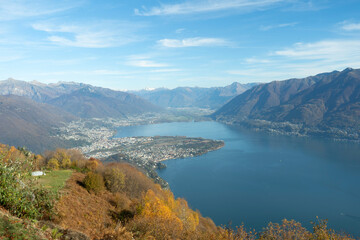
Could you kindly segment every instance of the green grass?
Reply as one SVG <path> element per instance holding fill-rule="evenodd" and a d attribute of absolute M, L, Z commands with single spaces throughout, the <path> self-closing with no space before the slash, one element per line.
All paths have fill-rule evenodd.
<path fill-rule="evenodd" d="M 39 184 L 43 185 L 46 189 L 48 189 L 52 191 L 56 194 L 64 187 L 67 180 L 69 179 L 73 172 L 72 170 L 57 170 L 55 171 L 47 172 L 45 176 L 42 176 L 38 177 Z"/>

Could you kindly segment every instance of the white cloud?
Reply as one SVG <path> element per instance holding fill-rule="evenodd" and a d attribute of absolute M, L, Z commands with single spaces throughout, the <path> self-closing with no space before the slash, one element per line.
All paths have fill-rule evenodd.
<path fill-rule="evenodd" d="M 197 37 L 195 38 L 189 38 L 180 40 L 178 39 L 163 39 L 158 41 L 159 44 L 165 47 L 173 48 L 190 47 L 199 47 L 220 46 L 229 46 L 230 44 L 227 40 L 219 38 L 205 38 Z"/>
<path fill-rule="evenodd" d="M 358 61 L 360 58 L 360 40 L 328 40 L 326 41 L 322 41 L 311 43 L 296 43 L 293 47 L 280 50 L 275 52 L 275 55 L 289 58 L 298 59 L 316 60 L 339 61 Z"/>
<path fill-rule="evenodd" d="M 70 9 L 76 7 L 80 5 L 82 1 L 71 1 L 65 0 L 59 1 L 37 0 L 27 1 L 29 0 L 0 0 L 0 21 L 4 21 L 39 16 L 52 14 Z"/>
<path fill-rule="evenodd" d="M 266 31 L 277 28 L 292 27 L 293 27 L 298 24 L 297 22 L 293 22 L 291 23 L 286 23 L 274 25 L 261 26 L 260 29 L 260 30 L 265 31 Z"/>
<path fill-rule="evenodd" d="M 360 23 L 354 23 L 344 22 L 340 25 L 342 25 L 341 28 L 346 31 L 359 31 L 360 29 Z"/>
<path fill-rule="evenodd" d="M 154 68 L 168 67 L 168 64 L 160 63 L 155 62 L 150 60 L 131 60 L 127 62 L 128 65 L 137 67 Z"/>
<path fill-rule="evenodd" d="M 193 0 L 191 1 L 189 0 L 182 3 L 174 4 L 163 4 L 158 7 L 154 7 L 150 9 L 143 8 L 143 10 L 135 9 L 135 14 L 145 16 L 168 15 L 177 15 L 192 14 L 210 12 L 225 10 L 240 9 L 244 10 L 259 9 L 282 2 L 284 2 L 287 0 Z"/>
<path fill-rule="evenodd" d="M 102 48 L 119 46 L 127 44 L 138 40 L 138 37 L 134 33 L 143 26 L 127 22 L 109 21 L 102 21 L 91 24 L 74 24 L 70 25 L 62 24 L 57 25 L 55 24 L 41 23 L 33 24 L 32 26 L 35 30 L 42 31 L 49 33 L 50 35 L 47 39 L 51 42 L 59 45 L 76 47 L 97 48 Z"/>
<path fill-rule="evenodd" d="M 360 40 L 347 40 L 339 39 L 337 40 L 329 40 L 310 43 L 297 43 L 290 47 L 282 49 L 270 54 L 264 59 L 254 57 L 246 59 L 238 69 L 230 69 L 225 72 L 231 75 L 235 75 L 247 81 L 254 81 L 265 82 L 273 80 L 282 80 L 296 77 L 300 78 L 324 72 L 329 72 L 335 70 L 342 70 L 348 67 L 356 68 L 360 68 Z"/>

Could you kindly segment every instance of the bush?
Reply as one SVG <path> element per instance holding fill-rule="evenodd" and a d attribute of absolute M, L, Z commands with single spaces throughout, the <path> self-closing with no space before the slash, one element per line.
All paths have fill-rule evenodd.
<path fill-rule="evenodd" d="M 122 193 L 114 193 L 110 202 L 116 209 L 129 209 L 134 210 L 137 208 L 133 206 L 134 201 L 131 200 L 126 194 Z"/>
<path fill-rule="evenodd" d="M 65 168 L 70 168 L 71 166 L 71 162 L 70 158 L 66 156 L 67 157 L 63 157 L 61 161 L 61 167 L 67 169 Z"/>
<path fill-rule="evenodd" d="M 51 215 L 53 207 L 53 196 L 46 190 L 42 188 L 38 188 L 31 178 L 32 164 L 33 158 L 30 157 L 13 159 L 13 158 L 4 159 L 4 155 L 0 155 L 0 205 L 7 209 L 13 214 L 19 217 L 24 217 L 33 219 L 37 219 Z M 16 156 L 17 153 L 13 152 Z M 7 152 L 11 154 L 11 151 Z M 9 156 L 9 154 L 5 155 Z"/>
<path fill-rule="evenodd" d="M 93 171 L 95 171 L 99 166 L 100 164 L 101 166 L 101 162 L 98 160 L 94 158 L 91 158 L 86 162 L 85 166 L 88 170 Z"/>
<path fill-rule="evenodd" d="M 131 211 L 126 209 L 124 209 L 119 212 L 112 212 L 111 216 L 115 221 L 120 222 L 123 224 L 125 224 L 130 221 L 130 220 L 134 218 L 135 215 L 134 212 Z"/>
<path fill-rule="evenodd" d="M 120 192 L 124 190 L 125 182 L 125 175 L 120 169 L 116 168 L 107 168 L 104 173 L 104 176 L 105 184 L 108 190 L 113 193 Z"/>
<path fill-rule="evenodd" d="M 102 176 L 98 174 L 93 172 L 89 172 L 85 177 L 83 182 L 86 189 L 90 192 L 98 193 L 104 190 L 104 181 Z"/>
<path fill-rule="evenodd" d="M 55 158 L 51 158 L 48 163 L 47 166 L 47 168 L 54 170 L 58 170 L 59 168 L 59 163 L 57 159 Z"/>

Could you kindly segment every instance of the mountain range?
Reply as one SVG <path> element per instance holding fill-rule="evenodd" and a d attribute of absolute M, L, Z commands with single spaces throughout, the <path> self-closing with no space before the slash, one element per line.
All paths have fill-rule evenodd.
<path fill-rule="evenodd" d="M 173 89 L 160 88 L 152 90 L 148 90 L 132 91 L 131 92 L 149 101 L 154 104 L 162 107 L 181 108 L 191 107 L 204 108 L 216 109 L 222 106 L 231 99 L 236 96 L 244 92 L 257 84 L 257 83 L 240 84 L 240 83 L 235 82 L 230 85 L 223 87 L 199 88 L 201 87 L 180 87 Z"/>
<path fill-rule="evenodd" d="M 49 104 L 55 106 L 76 116 L 84 118 L 103 117 L 122 117 L 133 114 L 139 114 L 147 112 L 154 112 L 161 111 L 161 108 L 152 104 L 145 100 L 133 94 L 99 87 L 95 87 L 88 84 L 69 82 L 61 82 L 53 84 L 44 84 L 36 81 L 28 82 L 16 80 L 11 78 L 0 82 L 0 95 L 15 95 L 29 98 L 35 101 Z"/>
<path fill-rule="evenodd" d="M 244 84 L 236 83 L 223 87 L 204 88 L 181 87 L 173 89 L 162 89 L 122 92 L 81 83 L 61 82 L 54 84 L 45 84 L 34 81 L 28 82 L 11 79 L 0 81 L 0 141 L 11 145 L 26 146 L 37 152 L 57 146 L 64 146 L 67 144 L 53 137 L 55 128 L 61 126 L 67 122 L 81 118 L 127 117 L 144 113 L 166 111 L 162 107 L 179 108 L 189 108 L 189 107 L 218 109 L 211 117 L 215 120 L 231 124 L 237 124 L 252 128 L 282 133 L 294 133 L 298 135 L 308 135 L 317 134 L 350 139 L 359 139 L 360 133 L 360 69 L 348 68 L 342 71 L 334 71 L 300 79 L 292 79 L 261 84 Z"/>
<path fill-rule="evenodd" d="M 335 71 L 301 79 L 292 79 L 284 81 L 276 81 L 256 86 L 233 99 L 218 110 L 212 116 L 214 119 L 230 123 L 238 123 L 245 122 L 248 124 L 250 120 L 265 120 L 274 123 L 288 123 L 297 124 L 306 128 L 316 128 L 326 130 L 336 128 L 347 132 L 346 134 L 358 138 L 360 118 L 360 69 L 354 69 L 348 68 L 342 71 Z"/>
<path fill-rule="evenodd" d="M 13 79 L 8 79 L 0 82 L 0 141 L 11 145 L 20 146 L 26 146 L 35 152 L 39 152 L 56 147 L 66 146 L 66 142 L 54 137 L 54 128 L 60 127 L 65 123 L 81 118 L 103 118 L 110 117 L 115 118 L 150 112 L 158 112 L 164 110 L 160 107 L 156 106 L 145 100 L 133 94 L 97 87 L 82 83 L 64 82 L 53 84 L 45 84 L 34 81 L 30 82 L 21 81 Z"/>

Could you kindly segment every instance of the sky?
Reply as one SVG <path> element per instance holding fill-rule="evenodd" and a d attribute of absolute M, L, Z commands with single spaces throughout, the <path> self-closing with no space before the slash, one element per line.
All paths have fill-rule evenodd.
<path fill-rule="evenodd" d="M 190 86 L 208 87 L 229 85 L 233 82 L 247 83 L 252 82 L 267 82 L 292 78 L 300 78 L 321 73 L 350 68 L 360 68 L 360 0 L 186 0 L 108 0 L 104 1 L 92 0 L 0 0 L 0 79 L 13 78 L 26 81 L 36 80 L 45 83 L 54 83 L 60 81 L 75 81 L 120 90 L 135 90 L 147 88 Z"/>

